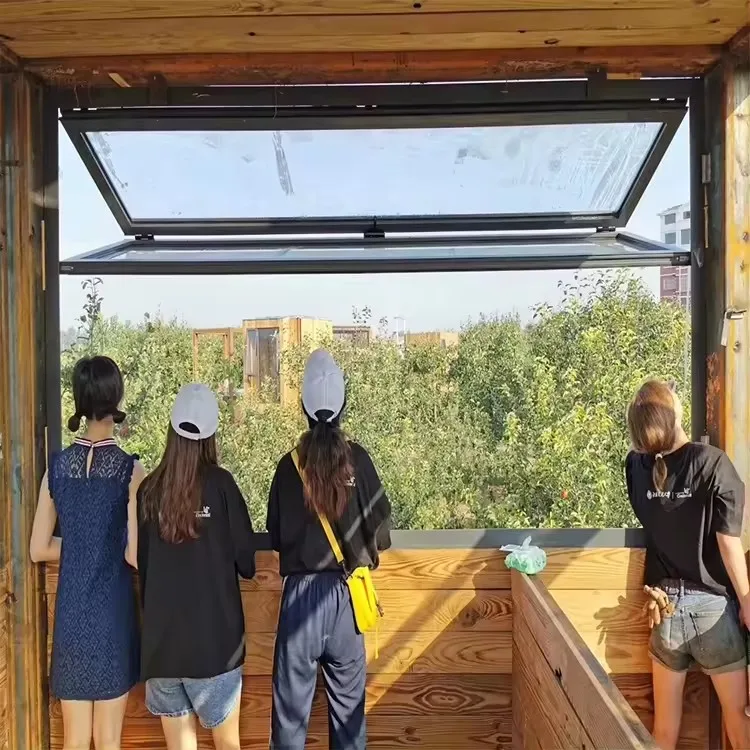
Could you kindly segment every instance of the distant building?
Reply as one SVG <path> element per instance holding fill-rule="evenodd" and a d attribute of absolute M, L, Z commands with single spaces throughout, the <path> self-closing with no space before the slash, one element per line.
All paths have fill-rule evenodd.
<path fill-rule="evenodd" d="M 660 218 L 660 238 L 663 243 L 678 246 L 689 250 L 691 246 L 691 227 L 690 204 L 686 203 L 669 208 L 659 214 Z M 690 267 L 662 267 L 660 274 L 660 300 L 672 300 L 687 310 L 690 306 Z"/>
<path fill-rule="evenodd" d="M 457 332 L 445 331 L 434 331 L 430 332 L 406 332 L 405 339 L 406 346 L 424 346 L 429 345 L 440 346 L 444 348 L 458 345 L 459 341 L 459 335 Z"/>
<path fill-rule="evenodd" d="M 358 346 L 368 346 L 373 338 L 373 333 L 371 327 L 358 325 L 344 326 L 333 325 L 333 337 L 337 340 L 347 341 L 351 344 Z"/>

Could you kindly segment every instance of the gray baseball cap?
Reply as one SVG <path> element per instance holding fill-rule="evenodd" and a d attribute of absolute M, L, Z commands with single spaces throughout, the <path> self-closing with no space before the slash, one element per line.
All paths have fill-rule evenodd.
<path fill-rule="evenodd" d="M 202 384 L 192 383 L 182 387 L 175 400 L 171 414 L 171 425 L 177 434 L 187 439 L 196 441 L 208 438 L 215 434 L 218 428 L 219 418 L 219 410 L 217 398 L 211 389 Z"/>
<path fill-rule="evenodd" d="M 309 417 L 321 421 L 332 422 L 340 415 L 345 403 L 345 379 L 342 371 L 338 366 L 329 352 L 323 349 L 318 349 L 311 353 L 306 363 L 302 385 L 302 400 L 305 411 Z"/>

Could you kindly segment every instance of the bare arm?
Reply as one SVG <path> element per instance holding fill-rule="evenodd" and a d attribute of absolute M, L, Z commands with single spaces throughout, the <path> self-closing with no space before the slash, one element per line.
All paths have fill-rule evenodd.
<path fill-rule="evenodd" d="M 49 489 L 48 476 L 45 472 L 40 488 L 37 508 L 33 524 L 30 545 L 30 556 L 33 562 L 53 562 L 60 560 L 61 546 L 61 538 L 53 536 L 57 517 L 56 510 Z"/>
<path fill-rule="evenodd" d="M 725 454 L 721 454 L 713 471 L 712 484 L 714 511 L 714 527 L 722 561 L 735 591 L 740 607 L 740 616 L 745 625 L 750 628 L 750 585 L 746 560 L 741 540 L 745 503 L 745 486 L 732 463 Z"/>
<path fill-rule="evenodd" d="M 133 471 L 129 487 L 129 498 L 127 512 L 127 541 L 125 553 L 125 558 L 128 564 L 137 569 L 138 565 L 137 547 L 138 543 L 138 529 L 137 496 L 138 489 L 145 476 L 145 471 L 140 462 L 136 460 L 134 464 Z"/>
<path fill-rule="evenodd" d="M 723 562 L 743 610 L 750 594 L 750 582 L 748 578 L 748 570 L 740 537 L 717 533 L 718 544 Z"/>

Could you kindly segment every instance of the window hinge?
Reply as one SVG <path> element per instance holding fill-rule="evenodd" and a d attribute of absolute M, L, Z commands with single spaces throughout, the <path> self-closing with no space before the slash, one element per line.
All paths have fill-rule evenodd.
<path fill-rule="evenodd" d="M 372 223 L 369 228 L 364 231 L 364 239 L 381 239 L 385 238 L 385 232 L 379 227 L 378 222 L 376 217 L 374 217 Z"/>

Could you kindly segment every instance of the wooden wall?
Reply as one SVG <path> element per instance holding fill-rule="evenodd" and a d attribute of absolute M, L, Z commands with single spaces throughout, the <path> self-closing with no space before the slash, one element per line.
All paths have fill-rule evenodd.
<path fill-rule="evenodd" d="M 655 742 L 638 717 L 549 593 L 541 580 L 514 571 L 512 575 L 513 619 L 513 731 L 514 747 L 518 750 L 566 750 L 573 747 L 582 750 L 613 748 L 620 750 L 658 750 Z"/>
<path fill-rule="evenodd" d="M 641 611 L 644 601 L 642 589 L 645 554 L 642 549 L 591 549 L 561 554 L 556 551 L 548 552 L 551 561 L 542 578 L 556 602 L 647 727 L 651 730 L 653 723 L 653 702 L 648 651 L 649 629 Z M 705 750 L 709 745 L 709 679 L 697 672 L 688 675 L 685 710 L 680 745 L 681 750 Z"/>
<path fill-rule="evenodd" d="M 511 747 L 511 616 L 510 577 L 501 554 L 494 550 L 469 551 L 464 550 L 392 551 L 385 556 L 376 581 L 386 614 L 379 638 L 379 659 L 374 658 L 374 638 L 368 638 L 368 748 L 438 748 L 467 750 Z M 268 748 L 273 645 L 281 584 L 274 555 L 259 552 L 257 579 L 241 584 L 248 635 L 248 651 L 245 666 L 241 728 L 243 750 Z M 124 732 L 123 749 L 150 750 L 163 747 L 160 726 L 144 709 L 142 687 L 131 696 Z M 314 705 L 307 747 L 327 748 L 327 722 L 324 696 L 319 690 Z M 62 724 L 58 704 L 51 704 L 51 748 L 62 748 Z M 55 569 L 49 569 L 47 577 L 49 634 L 52 629 L 57 578 Z M 212 747 L 206 734 L 200 747 Z"/>
<path fill-rule="evenodd" d="M 510 572 L 504 565 L 503 555 L 494 550 L 411 550 L 388 552 L 375 578 L 387 614 L 379 637 L 380 658 L 374 659 L 374 640 L 368 637 L 368 748 L 408 748 L 463 749 L 512 748 L 512 697 L 513 619 Z M 547 569 L 539 577 L 646 726 L 651 724 L 652 704 L 647 646 L 648 632 L 640 614 L 643 553 L 640 549 L 549 549 Z M 272 553 L 259 553 L 257 579 L 241 584 L 248 634 L 242 714 L 242 748 L 267 748 L 273 644 L 281 588 L 276 562 Z M 708 690 L 701 674 L 690 677 L 687 696 L 688 705 L 681 749 L 708 747 Z M 142 688 L 137 688 L 130 700 L 123 749 L 153 750 L 163 747 L 159 725 L 144 709 Z M 308 747 L 327 748 L 325 698 L 319 690 L 314 704 Z M 51 748 L 62 748 L 62 728 L 58 705 L 51 704 Z M 49 630 L 52 634 L 57 573 L 53 567 L 47 573 Z M 201 747 L 211 747 L 205 735 Z"/>
<path fill-rule="evenodd" d="M 0 750 L 9 750 L 10 746 L 9 728 L 10 720 L 9 712 L 10 694 L 10 685 L 8 677 L 9 648 L 8 633 L 8 616 L 6 570 L 5 566 L 0 566 Z"/>
<path fill-rule="evenodd" d="M 28 548 L 39 485 L 45 466 L 46 409 L 45 404 L 46 335 L 45 304 L 46 289 L 44 229 L 55 186 L 43 178 L 50 154 L 43 141 L 41 129 L 47 94 L 35 79 L 20 70 L 13 72 L 0 62 L 0 247 L 0 568 L 4 573 L 6 595 L 0 598 L 0 626 L 5 642 L 0 648 L 5 662 L 3 692 L 7 697 L 0 699 L 0 748 L 4 740 L 15 750 L 40 748 L 44 740 L 48 706 L 44 690 L 44 589 L 40 568 L 29 561 Z"/>

